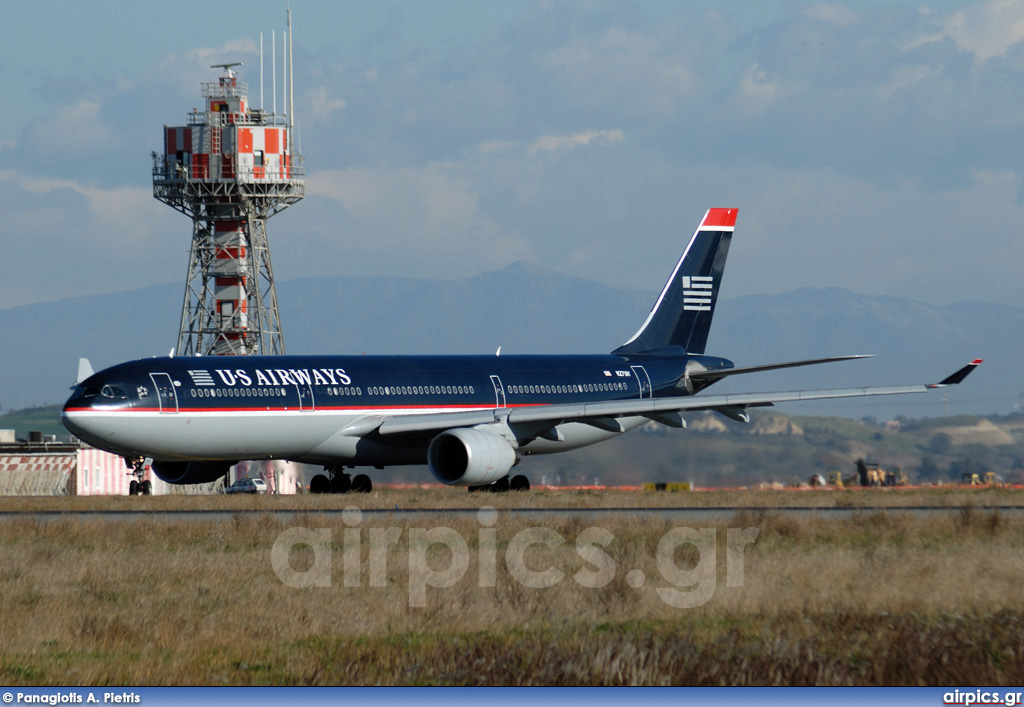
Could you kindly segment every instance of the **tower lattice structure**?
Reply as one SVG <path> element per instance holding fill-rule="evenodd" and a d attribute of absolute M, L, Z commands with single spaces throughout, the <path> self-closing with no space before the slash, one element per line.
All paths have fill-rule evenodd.
<path fill-rule="evenodd" d="M 233 68 L 239 64 L 222 64 L 224 75 L 216 82 L 202 83 L 204 111 L 192 110 L 185 127 L 164 127 L 164 154 L 153 153 L 153 196 L 193 219 L 193 234 L 177 346 L 179 355 L 283 355 L 285 351 L 265 221 L 305 197 L 301 156 L 293 152 L 293 126 L 282 117 L 249 106 L 246 84 L 238 81 Z"/>

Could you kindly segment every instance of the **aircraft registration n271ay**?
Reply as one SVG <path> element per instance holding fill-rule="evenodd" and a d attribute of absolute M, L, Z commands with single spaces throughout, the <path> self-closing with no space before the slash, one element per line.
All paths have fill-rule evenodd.
<path fill-rule="evenodd" d="M 567 451 L 606 440 L 651 421 L 684 428 L 683 412 L 712 410 L 733 419 L 747 421 L 747 408 L 793 401 L 924 392 L 962 381 L 981 360 L 975 360 L 937 384 L 720 395 L 703 394 L 712 383 L 732 375 L 858 358 L 846 356 L 743 367 L 704 353 L 738 210 L 713 207 L 704 216 L 638 332 L 619 348 L 605 355 L 175 357 L 145 359 L 124 363 L 93 374 L 86 361 L 80 366 L 79 381 L 61 414 L 65 427 L 87 443 L 124 456 L 140 476 L 145 457 L 153 460 L 153 472 L 169 483 L 187 484 L 214 481 L 240 460 L 281 459 L 323 465 L 326 473 L 313 478 L 311 491 L 369 490 L 372 482 L 365 473 L 352 479 L 344 469 L 426 463 L 436 480 L 454 486 L 530 487 L 526 476 L 508 476 L 524 456 Z"/>

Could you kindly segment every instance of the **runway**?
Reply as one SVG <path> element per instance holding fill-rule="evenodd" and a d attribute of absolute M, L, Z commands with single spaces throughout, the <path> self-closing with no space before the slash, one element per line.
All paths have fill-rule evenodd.
<path fill-rule="evenodd" d="M 717 507 L 565 508 L 496 508 L 497 518 L 515 518 L 576 517 L 593 520 L 603 517 L 632 517 L 694 522 L 717 522 L 732 520 L 738 513 L 754 519 L 762 515 L 779 515 L 803 518 L 846 519 L 871 516 L 879 513 L 917 516 L 961 514 L 967 512 L 1017 515 L 1024 513 L 1024 505 L 1000 506 L 937 506 L 933 505 L 843 507 L 792 506 L 782 507 L 721 506 Z M 323 510 L 247 509 L 163 510 L 159 509 L 117 510 L 90 510 L 0 511 L 0 521 L 33 520 L 40 522 L 63 520 L 126 522 L 152 521 L 159 522 L 228 522 L 240 517 L 265 515 L 284 521 L 315 518 L 341 519 L 347 509 L 332 508 Z M 416 519 L 453 517 L 472 518 L 488 505 L 484 504 L 479 508 L 359 508 L 361 521 L 386 518 L 401 519 Z"/>

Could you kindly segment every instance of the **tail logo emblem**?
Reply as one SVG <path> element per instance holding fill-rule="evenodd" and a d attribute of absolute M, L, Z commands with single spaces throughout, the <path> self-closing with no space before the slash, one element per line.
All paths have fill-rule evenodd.
<path fill-rule="evenodd" d="M 713 287 L 713 276 L 682 276 L 684 311 L 710 311 L 711 307 Z"/>

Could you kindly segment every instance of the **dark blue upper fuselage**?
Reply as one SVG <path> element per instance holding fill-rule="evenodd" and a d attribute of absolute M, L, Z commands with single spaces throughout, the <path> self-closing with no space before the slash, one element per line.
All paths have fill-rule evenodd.
<path fill-rule="evenodd" d="M 680 382 L 690 360 L 706 368 L 731 368 L 733 363 L 717 357 L 697 356 L 540 355 L 510 355 L 506 356 L 313 356 L 154 358 L 127 362 L 98 372 L 77 387 L 64 409 L 104 408 L 157 409 L 164 411 L 227 409 L 348 409 L 371 408 L 428 409 L 520 406 L 666 396 L 688 394 Z"/>

